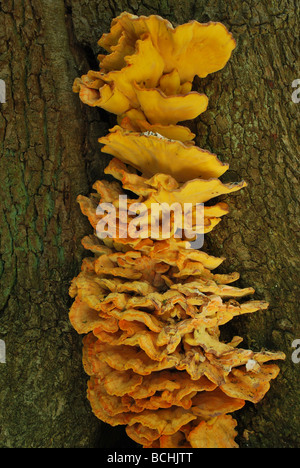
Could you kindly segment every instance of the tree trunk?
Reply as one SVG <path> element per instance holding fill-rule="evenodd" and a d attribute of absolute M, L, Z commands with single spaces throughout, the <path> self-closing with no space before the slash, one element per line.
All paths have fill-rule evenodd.
<path fill-rule="evenodd" d="M 297 236 L 299 229 L 299 175 L 297 127 L 297 104 L 292 99 L 292 83 L 297 77 L 297 67 L 300 8 L 298 2 L 265 0 L 257 1 L 191 0 L 6 0 L 0 2 L 0 77 L 6 84 L 6 104 L 0 104 L 0 188 L 1 192 L 0 337 L 6 348 L 6 363 L 0 363 L 0 448 L 92 448 L 129 446 L 121 428 L 108 428 L 94 417 L 86 397 L 86 377 L 81 364 L 81 339 L 69 324 L 68 310 L 72 302 L 67 293 L 71 279 L 78 274 L 84 253 L 79 241 L 92 230 L 76 204 L 77 194 L 88 194 L 94 181 L 100 178 L 108 159 L 101 151 L 96 139 L 108 133 L 115 120 L 104 111 L 83 106 L 72 92 L 73 79 L 97 67 L 98 40 L 103 33 L 109 31 L 111 19 L 125 10 L 138 15 L 159 14 L 177 25 L 194 19 L 200 22 L 219 21 L 226 25 L 237 41 L 237 48 L 225 69 L 203 80 L 196 80 L 196 89 L 209 95 L 209 109 L 191 124 L 198 145 L 217 154 L 221 160 L 230 162 L 230 169 L 223 180 L 247 180 L 248 187 L 236 195 L 225 197 L 232 211 L 206 239 L 207 252 L 227 258 L 219 272 L 240 271 L 242 287 L 253 286 L 256 290 L 256 298 L 270 301 L 270 310 L 235 319 L 223 332 L 244 337 L 246 346 L 254 350 L 282 350 L 287 356 L 279 376 L 262 402 L 255 406 L 250 404 L 235 415 L 239 423 L 239 443 L 241 447 L 260 448 L 299 448 L 300 419 L 298 381 L 300 365 L 292 359 L 292 341 L 300 338 L 299 319 L 299 276 Z"/>

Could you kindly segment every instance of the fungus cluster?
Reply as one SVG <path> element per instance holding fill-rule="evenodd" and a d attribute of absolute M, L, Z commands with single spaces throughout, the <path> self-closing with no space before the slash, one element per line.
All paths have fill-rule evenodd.
<path fill-rule="evenodd" d="M 191 90 L 195 75 L 202 78 L 223 68 L 236 45 L 233 37 L 221 23 L 201 24 L 195 21 L 175 27 L 159 16 L 138 17 L 125 12 L 112 21 L 111 31 L 100 39 L 99 44 L 108 54 L 99 56 L 101 70 L 89 72 L 74 82 L 74 91 L 79 93 L 81 101 L 91 106 L 98 106 L 117 115 L 117 124 L 108 135 L 100 139 L 104 152 L 113 156 L 105 172 L 111 178 L 95 182 L 94 191 L 89 197 L 79 195 L 78 200 L 83 214 L 87 216 L 95 233 L 85 237 L 81 243 L 93 254 L 83 260 L 81 272 L 72 282 L 69 293 L 74 299 L 70 312 L 70 320 L 77 333 L 84 334 L 83 361 L 85 371 L 89 375 L 88 396 L 93 411 L 99 419 L 111 425 L 125 425 L 128 436 L 145 448 L 236 448 L 236 422 L 230 414 L 244 407 L 246 400 L 256 404 L 262 399 L 280 370 L 271 360 L 284 359 L 283 352 L 256 352 L 238 347 L 243 339 L 235 335 L 229 343 L 220 339 L 220 327 L 239 315 L 264 310 L 269 306 L 266 302 L 244 299 L 255 293 L 253 288 L 241 289 L 232 285 L 239 277 L 239 273 L 221 274 L 213 272 L 225 259 L 212 256 L 201 250 L 192 248 L 185 238 L 176 237 L 175 218 L 171 219 L 172 228 L 168 237 L 132 237 L 122 231 L 120 195 L 130 194 L 127 203 L 138 202 L 150 209 L 154 203 L 204 204 L 203 233 L 210 232 L 228 211 L 228 205 L 223 202 L 211 203 L 218 196 L 241 190 L 247 183 L 222 183 L 219 178 L 229 168 L 216 155 L 195 145 L 195 135 L 182 122 L 195 118 L 207 109 L 208 97 Z M 100 236 L 97 227 L 104 215 L 96 210 L 100 203 L 109 203 L 115 207 L 115 236 Z"/>

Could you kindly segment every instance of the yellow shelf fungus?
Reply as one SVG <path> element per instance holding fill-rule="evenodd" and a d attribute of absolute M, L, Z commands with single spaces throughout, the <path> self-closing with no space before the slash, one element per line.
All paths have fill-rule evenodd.
<path fill-rule="evenodd" d="M 246 186 L 246 182 L 223 183 L 218 179 L 229 167 L 213 154 L 194 145 L 194 135 L 189 128 L 178 123 L 195 118 L 207 109 L 208 97 L 191 90 L 195 75 L 201 78 L 224 68 L 235 46 L 235 40 L 221 23 L 201 24 L 195 21 L 174 28 L 168 21 L 158 16 L 138 17 L 125 12 L 112 21 L 111 31 L 100 39 L 99 43 L 109 54 L 99 55 L 100 69 L 76 79 L 73 88 L 84 104 L 100 107 L 117 115 L 117 124 L 106 137 L 99 138 L 103 151 L 114 156 L 105 170 L 115 181 L 101 180 L 94 183 L 95 192 L 88 197 L 80 195 L 78 199 L 83 214 L 87 216 L 95 233 L 83 238 L 82 245 L 94 255 L 84 259 L 80 273 L 72 282 L 69 292 L 74 299 L 69 316 L 74 329 L 83 336 L 83 367 L 89 376 L 88 395 L 93 411 L 98 418 L 112 426 L 125 425 L 128 436 L 145 448 L 236 448 L 237 424 L 231 414 L 243 408 L 246 401 L 257 403 L 262 399 L 279 372 L 279 367 L 270 361 L 286 358 L 282 352 L 257 352 L 240 348 L 242 337 L 234 336 L 230 343 L 220 340 L 220 327 L 237 316 L 267 309 L 266 301 L 243 299 L 256 291 L 250 287 L 242 289 L 231 285 L 239 278 L 239 273 L 221 274 L 212 272 L 225 260 L 210 255 L 188 242 L 185 232 L 178 236 L 178 227 L 185 213 L 178 218 L 173 213 L 169 220 L 170 230 L 167 236 L 159 232 L 158 236 L 146 230 L 152 218 L 152 208 L 158 204 L 183 207 L 189 204 L 190 228 L 201 228 L 204 234 L 211 231 L 228 212 L 228 205 L 222 201 L 211 203 L 216 197 L 237 191 Z M 140 221 L 138 235 L 134 236 L 130 228 L 136 214 L 133 208 L 137 203 L 145 216 Z M 105 236 L 102 223 L 106 216 L 103 204 L 111 209 L 110 227 L 113 233 Z M 197 204 L 203 205 L 203 221 L 199 225 L 196 213 Z M 160 213 L 159 224 L 164 221 Z"/>

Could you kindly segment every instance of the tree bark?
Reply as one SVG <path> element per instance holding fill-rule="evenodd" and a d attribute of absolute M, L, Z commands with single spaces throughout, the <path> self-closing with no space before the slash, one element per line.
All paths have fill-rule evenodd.
<path fill-rule="evenodd" d="M 84 255 L 80 240 L 92 230 L 76 204 L 77 194 L 88 194 L 94 181 L 101 178 L 108 159 L 101 151 L 96 139 L 108 133 L 115 120 L 104 111 L 83 106 L 72 92 L 73 79 L 97 67 L 98 38 L 110 29 L 111 19 L 125 10 L 138 15 L 159 14 L 177 25 L 194 19 L 200 22 L 219 21 L 226 25 L 237 41 L 237 48 L 225 69 L 203 80 L 196 79 L 195 89 L 209 95 L 209 109 L 191 124 L 198 145 L 217 154 L 220 159 L 231 164 L 223 180 L 248 180 L 248 187 L 236 195 L 225 197 L 232 211 L 206 239 L 205 248 L 210 253 L 227 257 L 219 272 L 240 271 L 240 287 L 253 286 L 256 290 L 255 298 L 268 300 L 271 308 L 267 311 L 237 318 L 224 331 L 224 336 L 238 334 L 251 349 L 282 350 L 287 356 L 279 376 L 262 402 L 255 406 L 250 404 L 235 415 L 239 424 L 239 443 L 242 448 L 299 448 L 300 397 L 298 387 L 300 365 L 292 361 L 293 341 L 300 338 L 299 319 L 299 251 L 299 177 L 297 104 L 292 101 L 292 83 L 298 77 L 300 7 L 297 1 L 250 0 L 246 1 L 204 0 L 7 0 L 0 2 L 0 78 L 6 83 L 6 104 L 0 104 L 0 186 L 1 196 L 0 219 L 1 233 L 0 256 L 0 338 L 6 344 L 6 363 L 0 363 L 0 448 L 92 448 L 129 446 L 121 428 L 108 428 L 94 417 L 86 397 L 86 377 L 81 364 L 81 339 L 69 324 L 68 311 L 71 304 L 68 289 L 71 279 L 78 274 Z"/>

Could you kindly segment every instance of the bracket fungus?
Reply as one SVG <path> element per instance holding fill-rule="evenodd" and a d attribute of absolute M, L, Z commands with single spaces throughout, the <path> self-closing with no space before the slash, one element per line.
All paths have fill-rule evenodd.
<path fill-rule="evenodd" d="M 108 135 L 99 139 L 104 151 L 113 157 L 105 171 L 111 178 L 94 183 L 95 192 L 88 197 L 79 195 L 78 200 L 83 214 L 87 216 L 95 233 L 85 237 L 81 243 L 93 255 L 84 259 L 80 273 L 72 282 L 69 292 L 74 299 L 69 316 L 74 329 L 83 336 L 83 366 L 89 377 L 88 396 L 93 411 L 99 419 L 111 425 L 125 425 L 128 436 L 145 448 L 236 448 L 236 422 L 231 414 L 241 409 L 248 400 L 254 404 L 261 401 L 280 369 L 273 361 L 286 358 L 282 352 L 256 352 L 239 347 L 243 338 L 236 336 L 229 342 L 221 341 L 219 328 L 236 316 L 267 309 L 267 302 L 245 299 L 255 293 L 252 287 L 241 289 L 232 285 L 239 277 L 239 273 L 219 274 L 213 271 L 224 261 L 186 243 L 184 238 L 176 238 L 173 218 L 173 229 L 167 238 L 121 236 L 122 215 L 119 196 L 130 193 L 131 201 L 138 201 L 148 208 L 158 203 L 204 204 L 204 232 L 210 232 L 228 212 L 228 205 L 222 201 L 211 203 L 216 197 L 243 189 L 247 183 L 222 183 L 219 178 L 229 167 L 215 155 L 194 145 L 194 135 L 188 127 L 178 123 L 194 118 L 207 109 L 208 97 L 191 90 L 195 75 L 201 78 L 224 68 L 235 47 L 235 41 L 229 31 L 220 23 L 199 24 L 196 20 L 174 28 L 168 21 L 158 16 L 138 17 L 125 12 L 112 21 L 111 31 L 100 39 L 99 44 L 108 54 L 99 56 L 100 68 L 75 80 L 73 89 L 85 104 L 100 107 L 117 115 L 117 124 Z M 115 227 L 119 228 L 114 236 L 100 236 L 97 227 L 104 215 L 96 210 L 100 203 L 110 203 L 115 209 Z"/>

